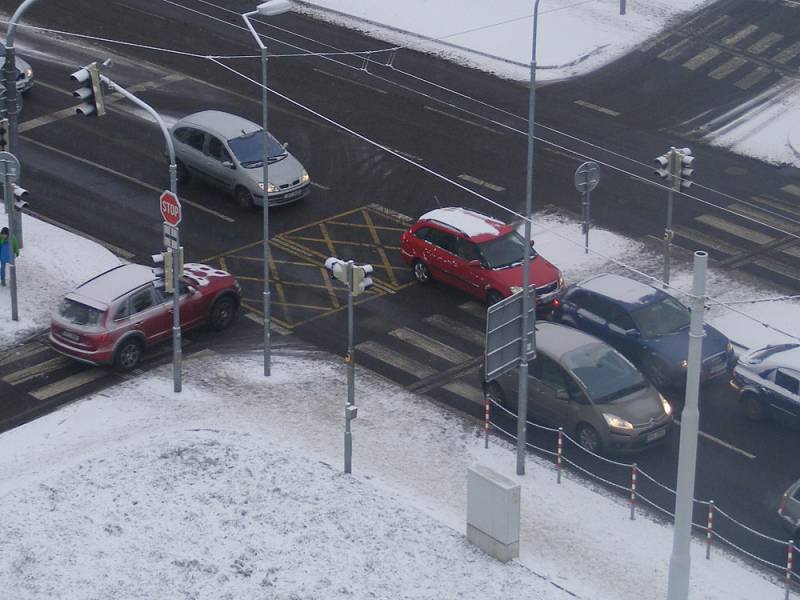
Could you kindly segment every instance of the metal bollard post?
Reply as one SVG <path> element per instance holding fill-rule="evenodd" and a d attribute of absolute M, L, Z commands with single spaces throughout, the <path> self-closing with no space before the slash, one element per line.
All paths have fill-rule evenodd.
<path fill-rule="evenodd" d="M 709 560 L 712 541 L 713 527 L 714 501 L 710 499 L 708 509 L 707 525 L 706 534 L 706 559 Z"/>
<path fill-rule="evenodd" d="M 557 448 L 557 483 L 560 484 L 561 480 L 562 457 L 563 451 L 563 428 L 559 427 L 558 431 Z"/>
<path fill-rule="evenodd" d="M 636 490 L 637 468 L 637 464 L 633 462 L 632 468 L 631 485 L 630 508 L 630 519 L 633 520 L 635 519 L 635 510 Z"/>
<path fill-rule="evenodd" d="M 790 589 L 792 572 L 793 552 L 794 542 L 793 540 L 789 540 L 787 548 L 787 560 L 785 582 L 785 600 L 789 600 Z"/>
<path fill-rule="evenodd" d="M 485 440 L 485 448 L 488 449 L 488 445 L 490 422 L 490 398 L 488 393 L 485 393 L 485 420 L 484 424 Z"/>

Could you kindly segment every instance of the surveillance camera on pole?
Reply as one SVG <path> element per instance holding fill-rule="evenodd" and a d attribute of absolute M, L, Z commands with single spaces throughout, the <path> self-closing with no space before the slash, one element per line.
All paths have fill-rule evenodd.
<path fill-rule="evenodd" d="M 73 92 L 73 96 L 79 98 L 82 102 L 76 109 L 76 113 L 85 116 L 95 115 L 100 116 L 105 114 L 103 91 L 97 64 L 94 62 L 86 66 L 71 74 L 70 78 L 78 82 L 83 85 Z"/>

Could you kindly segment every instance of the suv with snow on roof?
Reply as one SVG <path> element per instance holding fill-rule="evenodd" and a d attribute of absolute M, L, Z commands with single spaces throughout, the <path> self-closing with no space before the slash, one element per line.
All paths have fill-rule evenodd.
<path fill-rule="evenodd" d="M 433 210 L 421 216 L 417 223 L 402 235 L 400 249 L 403 260 L 412 267 L 414 278 L 421 283 L 427 283 L 433 278 L 463 291 L 490 305 L 522 290 L 524 252 L 530 252 L 529 283 L 536 286 L 537 310 L 547 312 L 559 303 L 558 296 L 565 284 L 560 271 L 533 249 L 533 242 L 527 243 L 512 225 L 467 209 L 450 207 Z"/>
<path fill-rule="evenodd" d="M 89 280 L 64 296 L 52 319 L 49 338 L 54 350 L 83 362 L 96 365 L 113 364 L 119 371 L 129 371 L 137 365 L 146 347 L 171 337 L 173 322 L 173 296 L 165 291 L 163 279 L 157 276 L 152 268 L 135 264 L 123 264 L 115 267 Z M 229 273 L 203 264 L 187 263 L 180 281 L 180 315 L 182 331 L 207 323 L 215 330 L 225 329 L 233 323 L 240 303 L 241 295 L 239 283 Z"/>

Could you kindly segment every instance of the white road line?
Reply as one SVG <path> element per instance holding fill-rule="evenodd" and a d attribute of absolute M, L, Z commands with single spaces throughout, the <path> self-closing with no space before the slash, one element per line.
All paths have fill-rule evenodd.
<path fill-rule="evenodd" d="M 738 453 L 752 460 L 756 458 L 755 455 L 730 444 L 712 435 L 706 433 L 702 431 L 698 431 L 698 435 L 722 446 L 728 449 Z M 674 421 L 676 425 L 680 426 L 680 422 L 677 418 Z"/>
<path fill-rule="evenodd" d="M 583 100 L 575 100 L 574 103 L 580 106 L 615 117 L 621 116 L 621 113 Z"/>
<path fill-rule="evenodd" d="M 734 84 L 738 87 L 745 90 L 750 88 L 772 72 L 772 69 L 760 66 Z"/>
<path fill-rule="evenodd" d="M 3 377 L 3 381 L 12 385 L 16 385 L 34 378 L 45 373 L 54 371 L 70 364 L 74 364 L 73 360 L 61 355 L 43 362 L 36 365 L 18 370 Z"/>
<path fill-rule="evenodd" d="M 482 390 L 472 385 L 460 381 L 457 381 L 446 384 L 443 388 L 453 393 L 479 405 L 483 405 L 485 402 L 484 394 Z"/>
<path fill-rule="evenodd" d="M 425 105 L 424 109 L 470 125 L 499 135 L 505 135 L 505 133 L 484 125 L 455 115 L 427 105 Z"/>
<path fill-rule="evenodd" d="M 458 364 L 468 361 L 471 357 L 467 354 L 439 341 L 429 337 L 423 334 L 407 328 L 402 328 L 391 331 L 389 335 L 452 363 Z"/>
<path fill-rule="evenodd" d="M 721 54 L 721 50 L 711 47 L 704 50 L 690 59 L 683 63 L 683 67 L 693 71 L 698 69 Z"/>
<path fill-rule="evenodd" d="M 711 215 L 706 215 L 697 216 L 695 220 L 708 226 L 728 233 L 736 237 L 761 245 L 772 242 L 775 238 L 730 222 L 724 219 Z"/>
<path fill-rule="evenodd" d="M 278 334 L 284 336 L 291 334 L 292 332 L 278 324 L 274 320 L 270 320 L 270 331 Z M 244 316 L 254 322 L 263 327 L 263 317 L 255 313 L 247 311 Z"/>
<path fill-rule="evenodd" d="M 694 41 L 690 38 L 686 38 L 679 41 L 660 53 L 657 58 L 667 61 L 671 61 L 675 59 L 683 52 L 685 48 Z"/>
<path fill-rule="evenodd" d="M 747 59 L 739 57 L 734 57 L 732 58 L 710 72 L 709 76 L 717 80 L 723 79 L 748 62 Z"/>
<path fill-rule="evenodd" d="M 405 372 L 419 379 L 435 375 L 437 371 L 427 366 L 377 343 L 373 341 L 367 341 L 355 346 L 358 351 Z M 358 361 L 358 354 L 356 358 Z"/>
<path fill-rule="evenodd" d="M 800 197 L 800 186 L 793 184 L 788 185 L 784 186 L 780 189 L 787 193 Z"/>
<path fill-rule="evenodd" d="M 100 368 L 92 368 L 35 390 L 31 391 L 30 395 L 40 400 L 44 400 L 59 394 L 81 386 L 82 385 L 109 375 L 107 370 Z"/>
<path fill-rule="evenodd" d="M 486 188 L 496 192 L 502 192 L 507 188 L 494 184 L 490 183 L 476 177 L 466 174 L 459 174 L 458 178 L 475 184 Z"/>
<path fill-rule="evenodd" d="M 774 56 L 771 60 L 774 62 L 781 64 L 785 64 L 799 54 L 800 54 L 800 41 L 799 41 L 792 44 Z"/>
<path fill-rule="evenodd" d="M 424 318 L 423 321 L 446 332 L 478 346 L 483 347 L 485 341 L 483 333 L 464 324 L 439 314 L 435 314 Z"/>
<path fill-rule="evenodd" d="M 408 158 L 416 162 L 420 163 L 425 162 L 423 158 L 401 150 L 396 148 L 389 148 L 394 152 L 406 158 Z"/>
<path fill-rule="evenodd" d="M 660 34 L 653 39 L 649 42 L 644 44 L 638 48 L 641 52 L 646 52 L 650 50 L 665 40 L 673 34 L 670 32 L 665 32 Z"/>
<path fill-rule="evenodd" d="M 310 186 L 315 187 L 321 189 L 325 191 L 330 191 L 330 188 L 319 183 L 312 181 Z"/>
<path fill-rule="evenodd" d="M 728 46 L 732 46 L 736 44 L 740 41 L 747 37 L 751 34 L 759 29 L 759 27 L 751 24 L 746 26 L 737 32 L 726 37 L 722 39 L 722 43 Z"/>
<path fill-rule="evenodd" d="M 89 165 L 95 168 L 135 184 L 146 189 L 159 193 L 164 192 L 163 188 L 156 187 L 125 174 L 110 168 L 59 149 L 26 136 L 26 142 L 36 145 L 79 162 Z M 235 219 L 196 203 L 180 195 L 181 203 L 190 206 L 219 218 L 230 223 L 235 222 Z"/>
<path fill-rule="evenodd" d="M 38 342 L 30 342 L 16 350 L 9 349 L 6 355 L 0 358 L 0 366 L 10 364 L 36 354 L 40 353 L 49 349 L 48 347 Z"/>
<path fill-rule="evenodd" d="M 707 32 L 721 25 L 726 24 L 733 19 L 728 15 L 722 15 L 713 21 L 707 24 L 696 31 L 695 36 L 698 36 Z"/>
<path fill-rule="evenodd" d="M 385 90 L 374 87 L 348 78 L 343 76 L 338 75 L 316 68 L 312 69 L 316 72 L 331 78 L 356 86 L 362 87 L 378 93 L 386 95 L 388 92 Z"/>
<path fill-rule="evenodd" d="M 457 307 L 464 311 L 477 317 L 485 322 L 487 313 L 487 309 L 484 305 L 474 302 L 470 301 L 461 304 Z"/>
<path fill-rule="evenodd" d="M 770 47 L 782 40 L 784 36 L 782 34 L 771 32 L 747 48 L 747 52 L 757 55 L 762 53 Z"/>

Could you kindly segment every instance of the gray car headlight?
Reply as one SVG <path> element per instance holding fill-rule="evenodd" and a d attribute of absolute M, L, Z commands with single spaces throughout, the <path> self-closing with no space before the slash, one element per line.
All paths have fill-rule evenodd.
<path fill-rule="evenodd" d="M 672 414 L 672 408 L 668 401 L 662 396 L 664 395 L 659 394 L 660 402 L 661 400 L 662 407 L 666 415 L 669 416 Z"/>
<path fill-rule="evenodd" d="M 609 426 L 614 429 L 629 430 L 634 429 L 633 424 L 628 421 L 610 413 L 602 413 L 605 420 Z"/>

